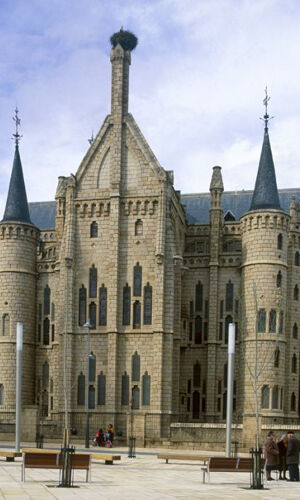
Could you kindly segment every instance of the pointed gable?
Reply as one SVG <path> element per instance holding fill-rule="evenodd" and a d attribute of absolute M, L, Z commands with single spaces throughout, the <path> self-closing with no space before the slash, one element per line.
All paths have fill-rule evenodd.
<path fill-rule="evenodd" d="M 22 167 L 19 151 L 18 145 L 16 144 L 13 166 L 10 182 L 6 206 L 2 222 L 7 221 L 16 221 L 25 223 L 32 224 L 30 217 L 25 186 Z"/>
<path fill-rule="evenodd" d="M 267 126 L 264 133 L 264 137 L 261 154 L 257 176 L 253 195 L 250 210 L 269 209 L 281 209 L 278 192 L 275 171 L 272 154 Z"/>

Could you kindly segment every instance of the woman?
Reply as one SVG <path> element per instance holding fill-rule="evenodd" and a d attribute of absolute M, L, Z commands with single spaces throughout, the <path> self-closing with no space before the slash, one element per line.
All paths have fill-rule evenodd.
<path fill-rule="evenodd" d="M 271 471 L 273 470 L 277 470 L 278 468 L 279 451 L 275 440 L 275 436 L 273 431 L 269 431 L 267 435 L 267 438 L 264 444 L 264 454 L 266 461 L 266 478 L 269 482 L 270 481 L 274 479 L 271 477 Z"/>
<path fill-rule="evenodd" d="M 283 434 L 277 444 L 279 452 L 279 471 L 280 473 L 279 480 L 286 480 L 286 472 L 287 468 L 286 464 L 286 460 L 287 442 L 288 442 L 286 434 Z"/>

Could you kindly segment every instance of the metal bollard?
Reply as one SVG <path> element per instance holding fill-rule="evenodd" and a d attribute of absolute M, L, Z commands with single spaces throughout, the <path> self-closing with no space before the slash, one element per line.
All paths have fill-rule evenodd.
<path fill-rule="evenodd" d="M 128 458 L 136 458 L 135 451 L 135 446 L 136 438 L 132 436 L 130 436 L 129 439 L 129 445 Z"/>
<path fill-rule="evenodd" d="M 73 459 L 75 452 L 75 446 L 62 448 L 59 457 L 60 472 L 59 487 L 73 487 L 74 470 L 73 467 Z"/>

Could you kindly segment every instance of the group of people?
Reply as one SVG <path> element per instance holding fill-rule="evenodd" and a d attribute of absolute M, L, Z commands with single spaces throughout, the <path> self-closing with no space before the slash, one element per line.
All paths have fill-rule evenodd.
<path fill-rule="evenodd" d="M 285 434 L 277 441 L 273 431 L 269 431 L 264 445 L 264 454 L 266 461 L 266 479 L 270 481 L 273 480 L 271 473 L 272 470 L 279 470 L 280 475 L 278 479 L 292 481 L 299 481 L 299 462 L 300 442 L 296 437 L 294 431 L 289 431 Z M 286 469 L 289 473 L 289 480 L 286 476 Z"/>
<path fill-rule="evenodd" d="M 96 445 L 111 448 L 112 446 L 113 441 L 114 437 L 114 429 L 112 424 L 109 424 L 106 430 L 106 432 L 104 432 L 102 428 L 99 428 L 93 441 L 95 446 Z"/>

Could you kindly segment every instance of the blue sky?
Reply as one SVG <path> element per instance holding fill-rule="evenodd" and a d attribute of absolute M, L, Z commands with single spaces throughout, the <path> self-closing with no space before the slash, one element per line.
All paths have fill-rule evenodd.
<path fill-rule="evenodd" d="M 75 173 L 87 149 L 92 130 L 96 133 L 110 110 L 110 35 L 123 26 L 136 34 L 139 40 L 138 48 L 133 52 L 130 73 L 130 109 L 154 153 L 163 167 L 175 172 L 175 187 L 185 193 L 208 191 L 212 166 L 221 165 L 226 190 L 253 189 L 263 136 L 263 123 L 258 120 L 264 113 L 262 102 L 266 83 L 271 96 L 270 113 L 275 117 L 270 124 L 270 135 L 279 187 L 300 187 L 300 3 L 296 0 L 126 0 L 0 0 L 0 37 L 2 49 L 0 53 L 0 210 L 3 214 L 12 164 L 14 146 L 11 137 L 14 126 L 12 118 L 16 104 L 20 110 L 22 140 L 20 148 L 27 191 L 29 201 L 50 200 L 54 198 L 58 175 Z"/>

